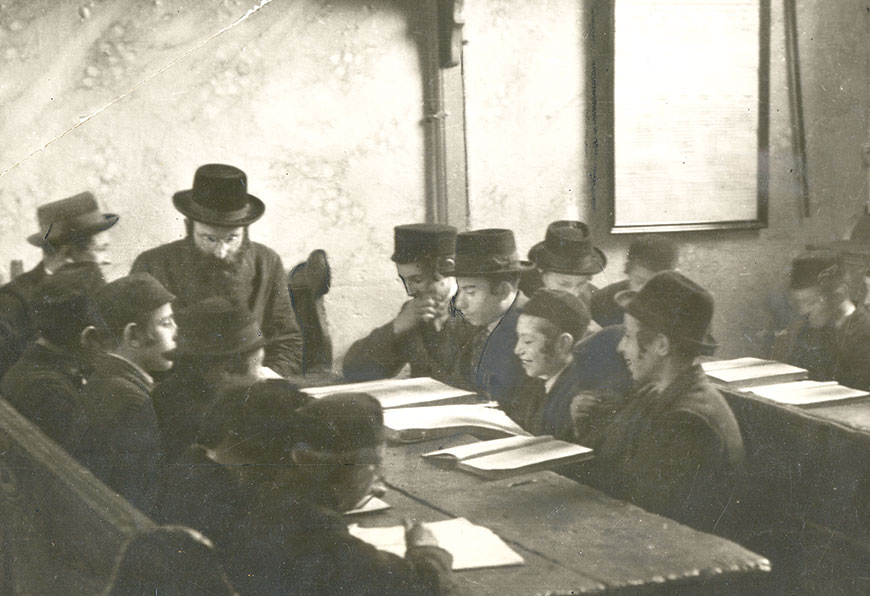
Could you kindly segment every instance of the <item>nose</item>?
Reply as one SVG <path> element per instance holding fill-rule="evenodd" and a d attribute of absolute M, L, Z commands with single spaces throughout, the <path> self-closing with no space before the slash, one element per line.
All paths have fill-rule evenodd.
<path fill-rule="evenodd" d="M 229 246 L 225 242 L 221 241 L 216 247 L 215 252 L 215 256 L 222 260 L 226 259 L 229 253 Z"/>
<path fill-rule="evenodd" d="M 513 351 L 515 355 L 520 356 L 522 356 L 522 349 L 520 345 L 518 344 L 517 344 L 514 349 Z"/>
<path fill-rule="evenodd" d="M 467 305 L 465 297 L 461 292 L 458 292 L 455 300 L 456 308 L 460 310 L 460 311 L 465 310 Z"/>

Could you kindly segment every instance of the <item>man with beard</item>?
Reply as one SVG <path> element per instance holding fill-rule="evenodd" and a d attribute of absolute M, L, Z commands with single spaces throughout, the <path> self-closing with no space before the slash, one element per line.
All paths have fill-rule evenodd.
<path fill-rule="evenodd" d="M 259 219 L 265 211 L 263 201 L 247 193 L 247 181 L 245 173 L 234 166 L 221 164 L 208 164 L 197 168 L 192 189 L 175 193 L 172 204 L 186 217 L 187 237 L 144 252 L 135 260 L 131 273 L 150 273 L 170 292 L 177 297 L 176 311 L 213 296 L 222 297 L 251 311 L 269 343 L 264 361 L 262 376 L 288 376 L 301 374 L 302 339 L 290 302 L 285 273 L 280 257 L 273 250 L 248 238 L 248 226 Z"/>
<path fill-rule="evenodd" d="M 427 376 L 449 383 L 457 356 L 470 328 L 456 311 L 453 302 L 456 291 L 456 282 L 453 276 L 456 230 L 451 226 L 435 224 L 411 224 L 394 227 L 395 249 L 392 257 L 410 300 L 406 301 L 394 319 L 353 344 L 348 350 L 343 363 L 344 378 L 354 382 L 395 376 L 409 363 L 412 377 Z"/>

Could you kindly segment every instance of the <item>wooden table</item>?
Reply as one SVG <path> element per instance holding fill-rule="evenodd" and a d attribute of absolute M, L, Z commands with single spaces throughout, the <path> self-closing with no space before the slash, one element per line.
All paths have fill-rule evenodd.
<path fill-rule="evenodd" d="M 527 560 L 523 566 L 467 571 L 455 574 L 462 593 L 477 595 L 494 594 L 728 594 L 753 593 L 753 586 L 769 567 L 766 559 L 722 538 L 694 531 L 675 522 L 614 499 L 552 472 L 541 472 L 490 482 L 460 471 L 440 468 L 419 457 L 423 452 L 475 440 L 470 437 L 455 437 L 445 440 L 389 447 L 385 461 L 385 473 L 390 490 L 385 499 L 395 507 L 385 515 L 373 514 L 359 518 L 360 525 L 390 525 L 409 515 L 423 522 L 461 516 L 493 530 Z"/>

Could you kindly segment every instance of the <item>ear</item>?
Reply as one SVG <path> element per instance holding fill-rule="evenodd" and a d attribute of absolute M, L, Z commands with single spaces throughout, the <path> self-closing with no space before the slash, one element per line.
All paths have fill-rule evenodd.
<path fill-rule="evenodd" d="M 138 339 L 139 327 L 136 323 L 131 322 L 125 326 L 122 335 L 122 340 L 125 345 L 129 345 L 136 348 L 140 347 L 140 340 Z"/>
<path fill-rule="evenodd" d="M 556 337 L 556 347 L 560 353 L 566 353 L 570 352 L 575 342 L 574 337 L 569 333 L 565 332 Z"/>
<path fill-rule="evenodd" d="M 659 332 L 654 339 L 651 346 L 659 356 L 666 356 L 671 353 L 672 343 L 669 337 L 664 334 Z"/>
<path fill-rule="evenodd" d="M 505 281 L 500 281 L 493 289 L 493 294 L 500 300 L 504 300 L 508 298 L 511 294 L 512 288 L 509 282 Z"/>
<path fill-rule="evenodd" d="M 97 330 L 92 324 L 81 331 L 79 338 L 80 345 L 89 350 L 95 351 L 99 351 L 102 347 L 99 340 Z"/>

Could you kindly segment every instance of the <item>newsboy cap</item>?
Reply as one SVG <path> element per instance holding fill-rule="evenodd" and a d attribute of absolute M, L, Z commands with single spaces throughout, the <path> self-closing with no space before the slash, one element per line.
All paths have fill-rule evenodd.
<path fill-rule="evenodd" d="M 30 235 L 27 240 L 31 244 L 38 247 L 50 245 L 57 246 L 69 241 L 88 237 L 108 229 L 117 223 L 119 216 L 115 214 L 101 212 L 94 196 L 91 192 L 86 191 L 67 198 L 41 205 L 37 209 L 37 216 L 40 232 Z"/>
<path fill-rule="evenodd" d="M 842 283 L 846 281 L 845 258 L 841 252 L 827 249 L 820 249 L 805 252 L 796 257 L 792 262 L 790 272 L 790 288 L 795 289 L 802 289 L 817 286 L 822 284 L 829 285 Z"/>
<path fill-rule="evenodd" d="M 136 273 L 118 279 L 105 285 L 97 295 L 97 301 L 101 316 L 107 328 L 112 329 L 122 329 L 130 323 L 166 304 L 174 300 L 175 296 L 166 290 L 163 285 L 148 273 Z"/>
<path fill-rule="evenodd" d="M 709 355 L 714 353 L 718 345 L 709 333 L 709 327 L 712 320 L 714 305 L 713 297 L 703 288 L 685 276 L 675 271 L 664 271 L 656 274 L 646 282 L 639 291 L 627 290 L 617 293 L 614 299 L 628 314 L 650 327 L 664 334 L 673 340 L 681 342 L 695 348 L 699 354 Z"/>
<path fill-rule="evenodd" d="M 370 395 L 363 393 L 340 393 L 326 396 L 296 410 L 299 427 L 296 437 L 298 447 L 337 453 L 382 445 L 384 440 L 383 411 L 380 402 Z"/>
<path fill-rule="evenodd" d="M 446 265 L 443 272 L 452 271 L 457 231 L 453 226 L 438 224 L 419 223 L 395 226 L 394 231 L 394 252 L 391 258 L 397 264 L 414 263 L 424 259 L 442 259 Z"/>
<path fill-rule="evenodd" d="M 542 288 L 535 292 L 522 309 L 522 314 L 542 318 L 552 323 L 561 332 L 570 333 L 576 342 L 584 335 L 591 319 L 588 309 L 581 299 L 575 295 L 565 291 Z"/>
<path fill-rule="evenodd" d="M 455 276 L 473 277 L 507 273 L 521 273 L 532 268 L 532 264 L 518 259 L 514 235 L 511 230 L 492 228 L 459 233 L 456 238 L 456 257 Z"/>

